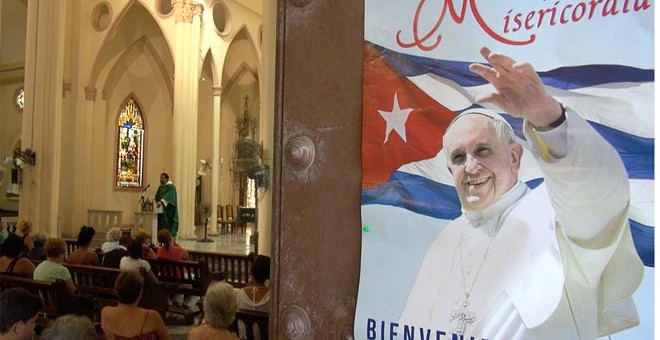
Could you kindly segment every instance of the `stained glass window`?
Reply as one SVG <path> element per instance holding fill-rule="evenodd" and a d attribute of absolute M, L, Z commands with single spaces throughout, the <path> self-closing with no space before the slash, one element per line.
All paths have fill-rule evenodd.
<path fill-rule="evenodd" d="M 118 122 L 117 163 L 116 186 L 124 188 L 141 188 L 143 183 L 143 163 L 144 137 L 145 133 L 142 114 L 141 110 L 132 96 L 126 102 L 119 116 Z"/>
<path fill-rule="evenodd" d="M 24 107 L 25 103 L 25 96 L 24 89 L 25 88 L 21 87 L 16 91 L 15 96 L 15 104 L 20 112 L 23 112 Z"/>

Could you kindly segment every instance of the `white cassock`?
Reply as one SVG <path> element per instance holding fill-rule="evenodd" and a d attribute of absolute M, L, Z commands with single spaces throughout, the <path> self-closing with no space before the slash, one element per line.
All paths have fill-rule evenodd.
<path fill-rule="evenodd" d="M 643 276 L 643 265 L 634 247 L 628 222 L 629 186 L 624 167 L 615 150 L 575 113 L 568 110 L 565 124 L 549 132 L 535 132 L 526 122 L 525 137 L 544 174 L 545 182 L 532 191 L 520 182 L 493 204 L 481 212 L 466 212 L 447 226 L 432 244 L 422 264 L 399 322 L 399 327 L 416 327 L 415 334 L 422 328 L 445 332 L 449 335 L 461 329 L 467 339 L 592 339 L 637 325 L 639 321 L 631 295 L 636 290 Z"/>

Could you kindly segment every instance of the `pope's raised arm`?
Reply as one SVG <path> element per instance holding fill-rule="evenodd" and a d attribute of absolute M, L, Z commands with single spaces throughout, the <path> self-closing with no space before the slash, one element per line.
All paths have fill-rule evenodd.
<path fill-rule="evenodd" d="M 475 63 L 470 65 L 470 70 L 480 75 L 494 86 L 496 92 L 483 94 L 476 98 L 478 103 L 491 103 L 495 104 L 514 117 L 524 118 L 534 126 L 541 129 L 549 126 L 560 118 L 562 110 L 558 102 L 546 92 L 540 77 L 529 63 L 520 63 L 505 55 L 498 53 L 492 53 L 488 48 L 484 47 L 480 49 L 481 55 L 489 62 L 490 66 Z"/>
<path fill-rule="evenodd" d="M 587 241 L 596 247 L 606 244 L 610 239 L 612 234 L 621 228 L 629 200 L 629 186 L 625 169 L 615 149 L 605 140 L 583 119 L 567 107 L 566 118 L 562 119 L 563 109 L 559 102 L 547 93 L 539 76 L 529 63 L 520 63 L 508 56 L 498 53 L 493 53 L 485 47 L 479 51 L 491 65 L 473 64 L 469 68 L 491 83 L 496 92 L 483 94 L 476 99 L 479 103 L 494 103 L 512 116 L 525 119 L 525 134 L 543 173 L 550 198 L 564 233 L 576 242 Z M 557 125 L 562 127 L 553 130 Z"/>

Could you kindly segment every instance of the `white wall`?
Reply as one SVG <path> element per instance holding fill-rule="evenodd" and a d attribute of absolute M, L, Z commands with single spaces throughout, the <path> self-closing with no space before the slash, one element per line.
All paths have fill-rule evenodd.
<path fill-rule="evenodd" d="M 122 104 L 129 94 L 134 94 L 137 102 L 143 111 L 143 117 L 146 130 L 144 156 L 145 154 L 144 179 L 145 185 L 150 184 L 154 191 L 157 186 L 160 172 L 171 172 L 172 161 L 171 152 L 172 117 L 172 103 L 167 92 L 167 88 L 157 70 L 157 66 L 149 54 L 136 52 L 131 57 L 129 63 L 114 87 L 108 89 L 108 98 L 100 116 L 95 118 L 96 136 L 101 137 L 92 142 L 99 147 L 94 150 L 102 150 L 102 157 L 94 166 L 94 183 L 103 183 L 104 188 L 95 199 L 100 208 L 112 210 L 124 210 L 126 216 L 136 210 L 141 190 L 114 189 L 116 137 L 117 118 Z"/>

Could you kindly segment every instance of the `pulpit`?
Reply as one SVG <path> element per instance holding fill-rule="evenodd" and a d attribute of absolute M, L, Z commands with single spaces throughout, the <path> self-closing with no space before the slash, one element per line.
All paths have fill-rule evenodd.
<path fill-rule="evenodd" d="M 161 208 L 155 208 L 151 211 L 139 211 L 134 213 L 134 226 L 137 228 L 142 228 L 147 231 L 150 231 L 152 243 L 157 243 L 158 221 L 158 214 L 163 214 L 163 210 L 161 206 Z"/>

